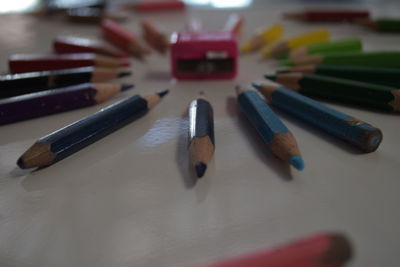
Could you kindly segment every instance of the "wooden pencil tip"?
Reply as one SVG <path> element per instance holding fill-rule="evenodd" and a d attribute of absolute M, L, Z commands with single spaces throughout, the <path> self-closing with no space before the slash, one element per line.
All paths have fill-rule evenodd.
<path fill-rule="evenodd" d="M 207 165 L 203 163 L 199 163 L 195 165 L 195 167 L 196 173 L 199 178 L 203 177 L 207 168 Z"/>
<path fill-rule="evenodd" d="M 289 163 L 297 169 L 299 170 L 303 170 L 305 166 L 304 163 L 304 162 L 301 156 L 297 155 L 293 156 L 292 155 L 289 159 Z"/>
<path fill-rule="evenodd" d="M 238 84 L 236 85 L 235 86 L 235 90 L 237 94 L 238 95 L 239 95 L 244 92 L 244 90 L 242 86 Z"/>
<path fill-rule="evenodd" d="M 126 58 L 122 58 L 121 60 L 120 58 L 121 64 L 123 67 L 127 67 L 131 66 L 131 64 L 130 60 Z"/>
<path fill-rule="evenodd" d="M 118 73 L 117 77 L 121 78 L 122 77 L 129 76 L 133 73 L 130 71 L 123 71 L 119 73 Z"/>
<path fill-rule="evenodd" d="M 121 92 L 124 91 L 128 90 L 133 88 L 135 86 L 132 84 L 121 84 Z"/>
<path fill-rule="evenodd" d="M 278 74 L 285 73 L 290 73 L 291 72 L 290 69 L 284 68 L 286 69 L 280 69 L 276 70 L 277 75 Z"/>
<path fill-rule="evenodd" d="M 158 91 L 155 93 L 161 98 L 168 94 L 169 92 L 169 90 L 168 89 L 164 89 L 166 90 Z"/>

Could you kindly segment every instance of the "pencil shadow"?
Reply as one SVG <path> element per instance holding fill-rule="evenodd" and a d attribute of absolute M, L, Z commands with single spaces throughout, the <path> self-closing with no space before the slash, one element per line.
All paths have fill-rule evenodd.
<path fill-rule="evenodd" d="M 284 181 L 289 181 L 293 180 L 290 167 L 288 163 L 283 162 L 272 154 L 256 130 L 250 122 L 246 117 L 240 110 L 235 97 L 228 97 L 227 102 L 227 109 L 231 116 L 237 118 L 239 127 L 238 128 L 244 137 L 249 143 L 255 152 L 255 155 L 262 161 L 267 162 L 269 167 Z"/>
<path fill-rule="evenodd" d="M 291 122 L 301 128 L 302 128 L 316 136 L 323 139 L 334 146 L 339 148 L 349 153 L 357 155 L 364 154 L 366 153 L 364 152 L 341 139 L 329 134 L 324 131 L 313 126 L 282 111 L 272 107 L 274 111 L 279 117 Z"/>
<path fill-rule="evenodd" d="M 146 80 L 161 81 L 168 81 L 172 78 L 170 73 L 166 71 L 148 71 L 150 72 L 146 73 L 145 78 Z"/>
<path fill-rule="evenodd" d="M 196 175 L 193 167 L 189 159 L 188 144 L 188 131 L 189 123 L 188 118 L 186 114 L 183 114 L 179 123 L 179 130 L 178 139 L 175 156 L 176 162 L 178 166 L 179 171 L 181 174 L 185 188 L 189 189 L 193 188 L 196 184 L 198 179 Z"/>

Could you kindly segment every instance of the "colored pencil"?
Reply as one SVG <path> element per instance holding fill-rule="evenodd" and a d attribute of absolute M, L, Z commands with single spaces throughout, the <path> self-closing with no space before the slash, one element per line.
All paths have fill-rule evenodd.
<path fill-rule="evenodd" d="M 353 21 L 362 18 L 369 18 L 369 11 L 365 10 L 345 10 L 323 9 L 310 9 L 306 10 L 297 12 L 289 12 L 283 14 L 284 18 L 292 19 L 301 21 L 314 22 L 334 22 L 349 21 Z"/>
<path fill-rule="evenodd" d="M 0 125 L 6 124 L 29 119 L 66 111 L 85 107 L 97 104 L 106 101 L 121 91 L 125 91 L 133 86 L 131 85 L 105 84 L 92 84 L 88 83 L 86 84 L 74 85 L 72 86 L 39 92 L 32 93 L 14 97 L 7 98 L 0 100 Z"/>
<path fill-rule="evenodd" d="M 273 74 L 264 76 L 267 78 L 275 81 L 280 84 L 305 95 L 310 96 L 320 97 L 324 98 L 352 104 L 362 105 L 367 107 L 371 107 L 388 111 L 400 111 L 400 90 L 396 88 L 381 85 L 362 82 L 347 79 L 343 79 L 320 75 L 299 73 L 284 73 L 280 74 Z"/>
<path fill-rule="evenodd" d="M 143 0 L 139 0 L 141 1 L 136 1 L 133 3 L 128 3 L 123 5 L 123 7 L 128 8 L 134 9 L 135 11 L 142 12 L 151 12 L 168 11 L 181 10 L 185 8 L 185 4 L 183 1 L 179 0 L 160 0 L 162 1 L 156 0 L 151 1 Z"/>
<path fill-rule="evenodd" d="M 157 25 L 149 20 L 150 19 L 143 19 L 141 23 L 143 40 L 144 39 L 147 43 L 148 45 L 157 51 L 163 54 L 168 50 L 169 46 L 169 41 L 167 35 L 161 31 Z"/>
<path fill-rule="evenodd" d="M 10 97 L 51 89 L 63 87 L 71 85 L 90 82 L 95 83 L 105 82 L 119 77 L 123 77 L 132 74 L 127 71 L 119 71 L 113 68 L 104 68 L 82 67 L 80 68 L 68 69 L 51 71 L 35 72 L 0 75 L 0 98 Z"/>
<path fill-rule="evenodd" d="M 94 53 L 108 56 L 117 57 L 126 57 L 129 55 L 124 52 L 116 48 L 96 40 L 86 38 L 69 36 L 58 36 L 53 42 L 53 46 L 55 51 L 62 54 L 67 53 Z"/>
<path fill-rule="evenodd" d="M 26 54 L 14 54 L 9 57 L 9 68 L 11 73 L 20 73 L 40 71 L 55 70 L 82 67 L 88 66 L 103 67 L 113 68 L 130 66 L 129 60 L 123 59 L 118 59 L 110 57 L 102 56 L 91 53 L 79 53 L 75 54 L 58 54 L 54 55 Z"/>
<path fill-rule="evenodd" d="M 400 19 L 388 18 L 382 18 L 374 20 L 370 19 L 366 19 L 357 21 L 357 23 L 375 30 L 379 32 L 383 32 L 392 33 L 400 32 Z"/>
<path fill-rule="evenodd" d="M 382 134 L 381 130 L 353 117 L 329 107 L 300 94 L 277 83 L 269 81 L 253 83 L 253 86 L 259 90 L 271 104 L 302 120 L 335 136 L 352 144 L 365 152 L 372 152 L 377 149 L 382 140 Z"/>
<path fill-rule="evenodd" d="M 242 31 L 243 26 L 244 22 L 244 17 L 235 13 L 231 14 L 230 14 L 223 29 L 223 31 L 227 31 L 232 33 L 239 37 Z"/>
<path fill-rule="evenodd" d="M 144 55 L 150 51 L 140 42 L 138 37 L 131 32 L 124 28 L 119 24 L 109 19 L 104 19 L 101 23 L 101 28 L 105 39 L 116 46 L 125 51 L 140 59 L 142 59 Z"/>
<path fill-rule="evenodd" d="M 144 96 L 136 95 L 127 98 L 109 106 L 95 113 L 75 122 L 48 135 L 41 138 L 34 144 L 18 159 L 17 164 L 22 169 L 30 168 L 45 167 L 63 159 L 102 138 L 133 121 L 147 113 L 155 104 L 159 102 L 160 98 L 167 94 L 169 90 L 165 90 L 157 93 Z"/>
<path fill-rule="evenodd" d="M 67 19 L 71 22 L 86 23 L 99 23 L 101 20 L 106 18 L 118 21 L 126 20 L 128 17 L 125 13 L 121 12 L 114 11 L 112 12 L 108 11 L 103 8 L 93 7 L 80 7 L 78 8 L 73 8 L 69 9 L 66 11 L 66 15 Z"/>
<path fill-rule="evenodd" d="M 277 246 L 276 248 L 263 250 L 257 252 L 244 255 L 225 260 L 207 266 L 209 267 L 337 267 L 341 266 L 351 259 L 353 252 L 352 246 L 348 238 L 342 234 L 325 232 L 309 236 L 284 245 Z"/>
<path fill-rule="evenodd" d="M 294 49 L 307 45 L 321 43 L 329 41 L 330 35 L 328 31 L 320 29 L 322 30 L 317 30 L 304 33 L 276 43 L 272 46 L 267 46 L 263 49 L 262 54 L 264 58 L 274 57 L 275 58 L 283 55 L 289 52 Z"/>
<path fill-rule="evenodd" d="M 245 115 L 257 130 L 266 144 L 277 157 L 282 160 L 289 163 L 297 169 L 301 171 L 304 167 L 304 163 L 299 150 L 296 140 L 292 134 L 263 100 L 257 92 L 251 90 L 247 90 L 237 85 L 236 89 L 238 97 L 237 98 L 238 103 Z"/>
<path fill-rule="evenodd" d="M 284 32 L 284 28 L 283 25 L 279 24 L 275 24 L 270 27 L 262 28 L 257 30 L 255 34 L 252 36 L 250 40 L 241 47 L 241 51 L 245 53 L 255 51 L 261 49 L 264 45 L 271 44 L 275 43 L 277 41 L 282 37 Z"/>
<path fill-rule="evenodd" d="M 215 148 L 214 131 L 213 110 L 211 104 L 202 96 L 192 101 L 189 107 L 189 146 L 190 158 L 192 163 L 195 168 L 197 176 L 200 178 L 204 176 L 208 164 L 212 157 Z"/>
<path fill-rule="evenodd" d="M 327 65 L 301 65 L 293 67 L 289 69 L 283 70 L 278 70 L 278 73 L 298 72 L 328 76 L 347 79 L 384 85 L 393 87 L 400 88 L 400 69 L 392 68 L 382 68 L 372 67 L 352 66 Z"/>
<path fill-rule="evenodd" d="M 314 54 L 323 54 L 335 52 L 354 52 L 362 50 L 362 43 L 360 39 L 352 38 L 350 39 L 344 39 L 328 42 L 316 44 L 313 44 L 306 46 L 301 47 L 294 50 L 289 53 L 289 59 L 293 59 L 305 57 Z"/>
<path fill-rule="evenodd" d="M 335 65 L 354 66 L 377 67 L 400 68 L 400 51 L 382 51 L 380 52 L 356 52 L 334 53 L 322 55 L 323 54 L 316 54 L 305 57 L 300 59 L 288 60 L 281 61 L 281 65 L 292 66 L 296 65 L 317 64 Z"/>

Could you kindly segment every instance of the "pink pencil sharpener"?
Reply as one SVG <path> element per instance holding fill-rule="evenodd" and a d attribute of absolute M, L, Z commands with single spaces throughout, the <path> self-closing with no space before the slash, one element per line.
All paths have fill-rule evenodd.
<path fill-rule="evenodd" d="M 231 79 L 236 76 L 238 67 L 238 52 L 237 43 L 235 35 L 229 32 L 181 32 L 179 33 L 174 33 L 171 38 L 171 60 L 172 76 L 178 79 Z"/>

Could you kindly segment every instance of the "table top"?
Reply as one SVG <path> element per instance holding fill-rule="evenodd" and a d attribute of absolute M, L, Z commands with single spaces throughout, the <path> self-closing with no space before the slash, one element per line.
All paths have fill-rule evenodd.
<path fill-rule="evenodd" d="M 400 246 L 400 215 L 397 208 L 400 201 L 399 115 L 380 112 L 332 103 L 328 105 L 380 128 L 385 138 L 376 152 L 364 154 L 349 145 L 278 110 L 276 112 L 296 137 L 306 165 L 305 171 L 297 171 L 274 157 L 237 107 L 234 89 L 235 84 L 247 84 L 276 69 L 276 62 L 259 60 L 260 54 L 240 55 L 239 74 L 235 80 L 213 81 L 177 81 L 170 78 L 169 56 L 163 56 L 153 52 L 144 63 L 134 59 L 132 69 L 134 75 L 120 80 L 135 83 L 136 87 L 100 105 L 8 125 L 0 126 L 0 266 L 141 266 L 201 266 L 215 260 L 277 245 L 321 231 L 335 231 L 345 233 L 353 242 L 356 255 L 348 266 L 358 267 L 379 266 L 398 266 L 398 250 Z M 52 166 L 34 172 L 17 169 L 16 161 L 25 150 L 39 138 L 96 111 L 129 95 L 147 93 L 168 87 L 172 92 L 145 116 Z M 20 15 L 0 15 L 0 70 L 7 71 L 7 56 L 12 53 L 43 53 L 51 51 L 51 41 L 55 36 L 65 34 L 92 37 L 100 37 L 100 30 L 94 25 L 71 24 L 57 19 L 49 20 Z M 343 24 L 316 25 L 281 20 L 281 11 L 301 7 L 299 2 L 272 8 L 266 5 L 259 9 L 252 6 L 234 11 L 244 16 L 246 20 L 242 41 L 250 37 L 256 27 L 281 22 L 285 25 L 287 36 L 315 28 L 329 28 L 333 38 L 358 37 L 363 40 L 366 50 L 382 50 L 399 49 L 400 35 L 381 35 L 353 25 Z M 216 151 L 204 178 L 197 181 L 189 164 L 187 146 L 188 125 L 187 106 L 203 90 L 214 108 Z M 202 20 L 205 29 L 216 30 L 222 28 L 232 9 L 191 8 L 183 12 L 153 13 L 150 18 L 159 23 L 169 32 L 183 29 L 187 18 L 196 17 Z M 145 14 L 134 14 L 124 25 L 139 33 L 139 21 Z M 372 4 L 372 8 L 385 13 L 389 8 Z"/>

